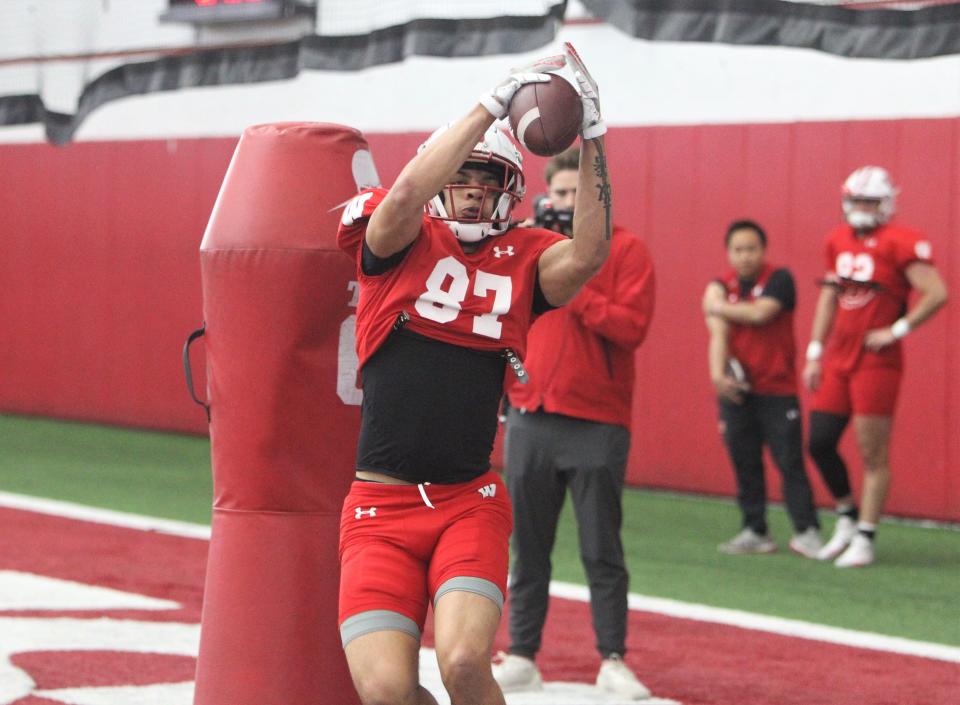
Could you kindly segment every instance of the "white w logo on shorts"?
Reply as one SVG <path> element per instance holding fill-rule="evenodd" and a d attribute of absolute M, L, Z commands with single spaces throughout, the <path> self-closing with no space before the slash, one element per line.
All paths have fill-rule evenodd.
<path fill-rule="evenodd" d="M 478 489 L 478 491 L 482 496 L 484 498 L 494 497 L 496 493 L 496 484 L 488 484 Z"/>

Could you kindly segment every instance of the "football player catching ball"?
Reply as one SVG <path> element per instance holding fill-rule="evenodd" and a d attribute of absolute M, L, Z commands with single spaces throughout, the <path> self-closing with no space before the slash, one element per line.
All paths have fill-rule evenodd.
<path fill-rule="evenodd" d="M 340 542 L 341 578 L 339 614 L 340 631 L 353 681 L 364 704 L 429 705 L 437 701 L 417 680 L 420 639 L 429 602 L 433 603 L 436 653 L 443 682 L 453 703 L 503 704 L 503 697 L 491 673 L 490 655 L 506 588 L 511 509 L 505 488 L 489 464 L 506 373 L 522 378 L 527 331 L 535 313 L 567 303 L 604 262 L 610 246 L 610 193 L 596 84 L 570 46 L 564 55 L 550 57 L 513 73 L 482 97 L 462 119 L 434 133 L 402 171 L 390 190 L 364 190 L 345 208 L 338 236 L 339 246 L 355 259 L 360 287 L 356 332 L 363 393 L 362 418 L 354 483 L 343 505 Z M 522 84 L 544 81 L 563 68 L 576 78 L 583 103 L 582 158 L 572 240 L 549 230 L 514 226 L 510 213 L 525 191 L 520 152 L 494 121 L 506 115 L 512 96 Z"/>

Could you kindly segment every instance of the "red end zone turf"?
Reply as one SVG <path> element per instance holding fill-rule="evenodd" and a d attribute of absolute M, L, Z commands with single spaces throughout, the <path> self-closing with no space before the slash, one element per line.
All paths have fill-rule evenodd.
<path fill-rule="evenodd" d="M 628 661 L 657 696 L 692 705 L 953 705 L 960 680 L 960 664 L 843 646 L 643 612 L 631 612 Z M 206 541 L 67 519 L 0 507 L 0 571 L 18 571 L 178 602 L 182 607 L 166 610 L 0 610 L 0 650 L 4 645 L 7 620 L 66 617 L 199 624 Z M 181 683 L 192 673 L 192 660 L 168 654 L 134 653 L 105 645 L 95 652 L 59 651 L 10 653 L 10 662 L 32 676 L 41 688 L 83 687 Z M 591 682 L 600 661 L 592 646 L 594 641 L 587 604 L 553 597 L 539 663 L 545 679 Z M 15 701 L 17 705 L 49 705 L 61 702 L 33 694 Z M 508 644 L 504 619 L 495 646 L 504 650 Z M 423 645 L 433 646 L 429 623 Z M 0 703 L 4 700 L 4 681 L 0 680 Z"/>

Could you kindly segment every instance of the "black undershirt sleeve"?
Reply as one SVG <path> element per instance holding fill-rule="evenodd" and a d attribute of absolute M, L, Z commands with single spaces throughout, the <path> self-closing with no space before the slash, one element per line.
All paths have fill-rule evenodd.
<path fill-rule="evenodd" d="M 384 273 L 397 266 L 401 262 L 412 245 L 412 243 L 403 249 L 396 253 L 387 257 L 379 257 L 372 252 L 364 239 L 362 245 L 362 260 L 361 264 L 363 273 L 369 276 L 376 276 Z"/>
<path fill-rule="evenodd" d="M 539 270 L 536 275 L 533 302 L 533 311 L 535 315 L 540 315 L 557 308 L 548 302 L 541 288 L 540 281 Z"/>
<path fill-rule="evenodd" d="M 790 311 L 794 309 L 796 305 L 796 292 L 794 280 L 789 270 L 782 268 L 774 271 L 767 282 L 762 295 L 777 299 L 783 306 L 784 310 Z"/>

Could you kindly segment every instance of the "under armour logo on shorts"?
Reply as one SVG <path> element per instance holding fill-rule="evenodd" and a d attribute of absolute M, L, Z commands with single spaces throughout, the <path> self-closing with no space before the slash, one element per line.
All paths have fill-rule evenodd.
<path fill-rule="evenodd" d="M 483 498 L 487 498 L 494 497 L 496 493 L 496 484 L 489 484 L 477 489 Z"/>
<path fill-rule="evenodd" d="M 376 507 L 372 507 L 366 510 L 365 510 L 360 507 L 355 507 L 355 519 L 361 519 L 365 515 L 371 517 L 376 517 Z"/>
<path fill-rule="evenodd" d="M 499 258 L 502 256 L 512 256 L 515 254 L 513 246 L 509 245 L 505 249 L 501 249 L 498 245 L 494 247 L 494 253 L 495 257 Z"/>

